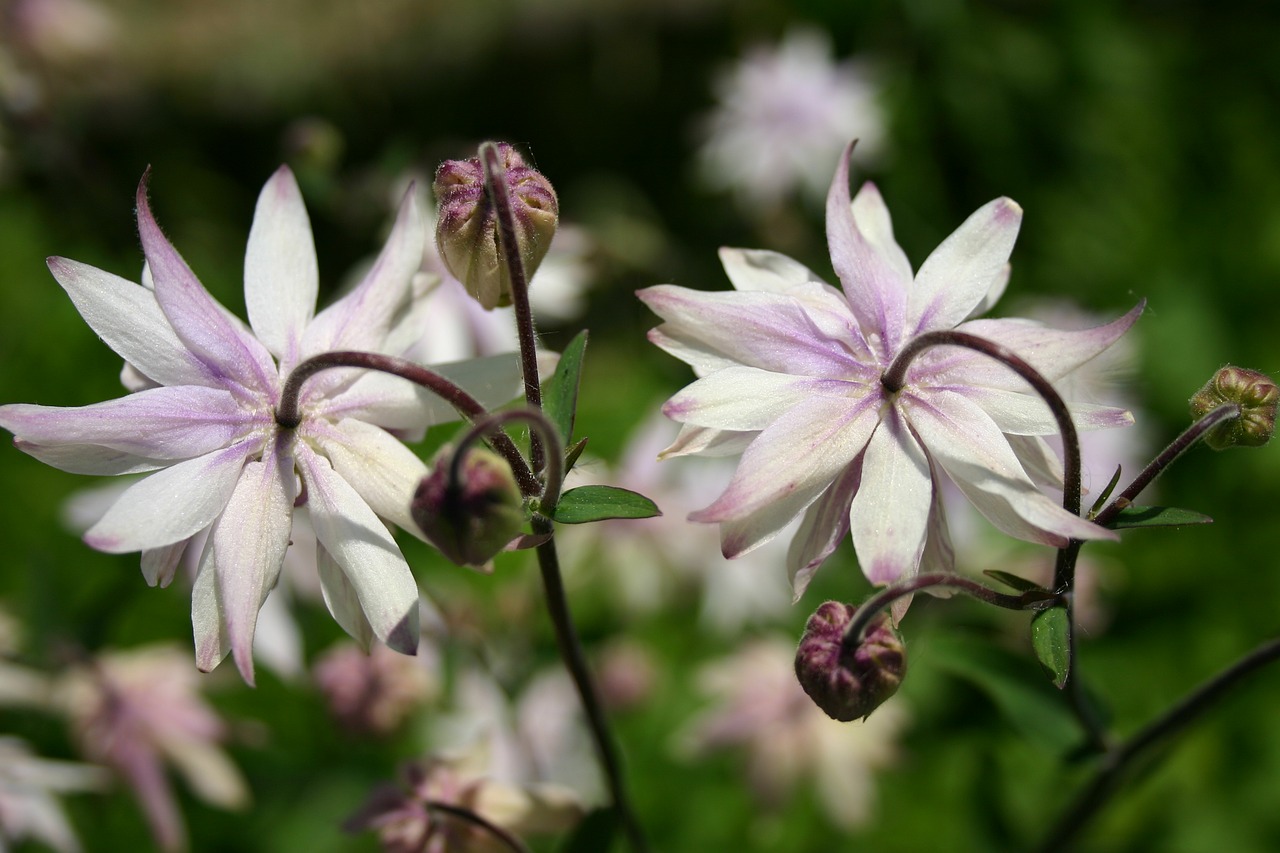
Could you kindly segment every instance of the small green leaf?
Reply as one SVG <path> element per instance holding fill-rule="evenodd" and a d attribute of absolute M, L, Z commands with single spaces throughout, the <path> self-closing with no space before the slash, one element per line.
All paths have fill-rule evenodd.
<path fill-rule="evenodd" d="M 983 573 L 992 579 L 1005 585 L 1019 592 L 1036 591 L 1043 591 L 1043 587 L 1029 580 L 1007 572 L 999 570 L 987 570 Z"/>
<path fill-rule="evenodd" d="M 1122 509 L 1106 526 L 1112 529 L 1123 529 L 1147 527 L 1174 527 L 1183 525 L 1212 523 L 1213 519 L 1195 511 L 1173 507 L 1155 507 L 1131 505 Z"/>
<path fill-rule="evenodd" d="M 615 487 L 599 485 L 590 485 L 571 489 L 561 496 L 554 511 L 554 520 L 562 523 L 575 524 L 622 518 L 639 519 L 662 515 L 653 501 L 635 492 Z"/>
<path fill-rule="evenodd" d="M 616 837 L 619 821 L 616 812 L 610 808 L 598 808 L 588 813 L 578 825 L 574 831 L 559 849 L 559 853 L 605 853 L 610 850 Z"/>
<path fill-rule="evenodd" d="M 1070 671 L 1070 628 L 1068 610 L 1064 607 L 1054 607 L 1035 614 L 1031 622 L 1032 643 L 1036 656 L 1056 687 L 1061 690 L 1065 685 Z"/>
<path fill-rule="evenodd" d="M 588 442 L 588 438 L 584 437 L 567 449 L 565 456 L 564 471 L 566 476 L 577 462 Z"/>
<path fill-rule="evenodd" d="M 1088 517 L 1092 518 L 1100 511 L 1110 497 L 1118 483 L 1123 469 L 1118 464 L 1115 472 L 1107 485 L 1102 491 L 1090 509 Z"/>
<path fill-rule="evenodd" d="M 1053 752 L 1063 755 L 1078 747 L 1084 737 L 1080 726 L 1059 693 L 1055 692 L 1027 659 L 986 643 L 970 639 L 952 638 L 931 644 L 929 663 L 970 683 L 987 695 L 1011 725 L 1027 738 Z"/>
<path fill-rule="evenodd" d="M 554 374 L 542 385 L 542 400 L 544 414 L 558 429 L 564 443 L 568 445 L 572 438 L 580 378 L 585 347 L 587 342 L 587 331 L 585 329 L 572 339 L 561 355 Z"/>

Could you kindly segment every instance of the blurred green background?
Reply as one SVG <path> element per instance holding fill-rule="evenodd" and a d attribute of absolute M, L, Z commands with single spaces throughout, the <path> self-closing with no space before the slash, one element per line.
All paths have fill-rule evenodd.
<path fill-rule="evenodd" d="M 800 192 L 753 206 L 701 179 L 696 159 L 719 74 L 755 46 L 775 44 L 798 24 L 828 33 L 836 55 L 873 68 L 885 121 L 881 153 L 854 177 L 875 179 L 895 217 L 897 237 L 916 264 L 982 202 L 1007 194 L 1026 209 L 1004 312 L 1037 299 L 1064 300 L 1108 318 L 1147 298 L 1126 390 L 1151 440 L 1164 443 L 1186 424 L 1185 401 L 1223 362 L 1280 372 L 1280 59 L 1280 7 L 1267 3 L 1077 2 L 589 0 L 271 0 L 104 0 L 90 21 L 57 4 L 8 0 L 0 12 L 0 401 L 79 405 L 119 396 L 118 359 L 95 338 L 43 266 L 47 255 L 67 256 L 134 279 L 141 268 L 132 193 L 148 164 L 156 216 L 210 291 L 243 317 L 242 252 L 258 189 L 281 161 L 298 173 L 316 234 L 324 303 L 354 265 L 377 249 L 405 174 L 429 175 L 441 159 L 469 156 L 482 138 L 515 142 L 557 186 L 563 216 L 591 237 L 586 315 L 543 325 L 545 345 L 559 350 L 580 326 L 591 329 L 579 430 L 597 456 L 613 460 L 652 407 L 690 380 L 688 370 L 644 341 L 653 320 L 632 292 L 662 281 L 715 290 L 726 286 L 715 252 L 720 245 L 781 249 L 828 277 L 820 203 Z M 615 714 L 639 808 L 659 850 L 992 850 L 1028 848 L 1065 805 L 1089 768 L 1011 720 L 955 661 L 998 655 L 1025 666 L 1026 685 L 1045 692 L 1028 651 L 1023 618 L 960 601 L 920 601 L 903 624 L 913 667 L 902 692 L 911 719 L 897 746 L 898 761 L 875 774 L 876 803 L 869 823 L 846 832 L 823 812 L 811 781 L 766 805 L 745 784 L 743 756 L 728 752 L 691 764 L 672 755 L 671 736 L 708 702 L 695 688 L 698 666 L 776 628 L 792 639 L 823 596 L 857 601 L 868 592 L 846 544 L 800 603 L 771 621 L 725 637 L 703 630 L 695 594 L 682 590 L 660 611 L 629 612 L 586 572 L 571 591 L 594 650 L 626 636 L 646 649 L 658 674 L 646 697 Z M 1194 453 L 1158 484 L 1162 501 L 1213 515 L 1214 526 L 1132 533 L 1102 553 L 1108 626 L 1082 641 L 1082 669 L 1123 735 L 1276 630 L 1280 575 L 1274 564 L 1280 461 L 1275 450 Z M 252 787 L 253 807 L 235 815 L 207 807 L 178 785 L 194 850 L 376 850 L 373 838 L 342 836 L 335 827 L 375 783 L 425 748 L 421 719 L 382 739 L 342 733 L 311 683 L 263 674 L 255 691 L 220 670 L 210 696 L 234 727 L 229 750 Z M 166 640 L 190 646 L 186 589 L 149 590 L 138 576 L 137 557 L 93 553 L 59 522 L 64 499 L 95 481 L 50 470 L 12 448 L 0 448 L 0 604 L 24 626 L 17 661 L 52 672 L 79 655 Z M 1280 849 L 1280 730 L 1275 715 L 1280 676 L 1264 671 L 1207 716 L 1101 818 L 1082 850 L 1262 851 Z M 474 577 L 409 542 L 405 551 L 424 588 L 469 641 L 530 669 L 555 662 L 531 562 L 504 556 L 494 577 Z M 108 794 L 71 796 L 67 808 L 87 850 L 149 849 L 145 823 L 120 785 Z M 46 757 L 75 757 L 63 724 L 37 713 L 0 709 L 0 731 L 22 735 Z M 320 607 L 297 609 L 309 657 L 342 636 Z"/>

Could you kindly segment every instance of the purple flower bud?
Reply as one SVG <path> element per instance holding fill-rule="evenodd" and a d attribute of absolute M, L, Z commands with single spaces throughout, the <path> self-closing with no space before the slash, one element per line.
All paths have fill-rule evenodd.
<path fill-rule="evenodd" d="M 1199 418 L 1225 404 L 1234 403 L 1240 406 L 1240 417 L 1217 424 L 1204 437 L 1204 442 L 1217 451 L 1234 446 L 1258 447 L 1266 444 L 1274 433 L 1280 390 L 1272 379 L 1263 373 L 1234 366 L 1228 365 L 1217 371 L 1212 379 L 1191 398 L 1190 406 L 1193 417 Z"/>
<path fill-rule="evenodd" d="M 795 668 L 799 682 L 811 699 L 834 720 L 845 721 L 866 717 L 896 692 L 905 674 L 906 658 L 903 642 L 887 614 L 877 614 L 866 629 L 862 642 L 848 655 L 842 655 L 842 641 L 856 609 L 845 603 L 830 601 L 821 605 L 808 621 L 796 653 Z"/>
<path fill-rule="evenodd" d="M 479 448 L 467 449 L 455 482 L 449 482 L 454 452 L 446 446 L 436 457 L 432 472 L 419 483 L 410 508 L 412 517 L 430 542 L 454 563 L 476 567 L 486 564 L 518 535 L 525 520 L 523 500 L 510 468 L 504 459 L 489 450 Z"/>
<path fill-rule="evenodd" d="M 433 187 L 439 206 L 436 238 L 440 254 L 447 268 L 486 309 L 511 305 L 511 283 L 508 269 L 499 252 L 496 212 L 485 190 L 484 169 L 479 158 L 445 161 L 437 170 Z M 523 261 L 526 277 L 530 279 L 548 250 L 558 222 L 558 201 L 552 185 L 541 173 L 526 165 L 517 151 L 508 144 L 498 143 L 497 148 L 504 167 L 520 255 Z"/>

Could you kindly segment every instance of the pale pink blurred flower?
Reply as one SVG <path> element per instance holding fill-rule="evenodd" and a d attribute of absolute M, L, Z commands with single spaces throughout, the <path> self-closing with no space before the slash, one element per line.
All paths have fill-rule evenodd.
<path fill-rule="evenodd" d="M 343 824 L 349 832 L 372 830 L 378 834 L 383 849 L 389 853 L 505 853 L 511 848 L 487 831 L 466 820 L 432 808 L 435 802 L 463 809 L 516 836 L 536 835 L 565 831 L 582 817 L 582 808 L 568 790 L 551 786 L 516 787 L 488 777 L 484 749 L 474 749 L 447 757 L 433 757 L 406 765 L 402 772 L 403 781 L 400 786 L 385 786 L 374 792 L 362 808 Z"/>
<path fill-rule="evenodd" d="M 795 675 L 795 642 L 778 636 L 756 640 L 725 659 L 704 666 L 697 677 L 700 690 L 714 699 L 715 705 L 688 723 L 676 736 L 676 752 L 690 758 L 725 749 L 739 749 L 746 753 L 748 782 L 762 801 L 772 806 L 779 805 L 799 783 L 812 783 L 831 822 L 847 829 L 865 823 L 874 812 L 874 773 L 892 764 L 897 755 L 897 739 L 908 719 L 900 698 L 890 699 L 862 722 L 839 722 L 828 717 L 803 691 Z"/>
<path fill-rule="evenodd" d="M 795 27 L 776 46 L 759 45 L 751 49 L 737 64 L 723 71 L 715 81 L 716 108 L 705 120 L 699 163 L 702 177 L 712 187 L 734 191 L 746 206 L 775 204 L 796 189 L 815 199 L 820 199 L 829 179 L 828 165 L 850 139 L 859 138 L 858 157 L 863 162 L 871 162 L 882 148 L 886 134 L 877 81 L 864 63 L 834 62 L 830 37 L 822 30 Z"/>
<path fill-rule="evenodd" d="M 120 28 L 113 12 L 104 6 L 91 0 L 15 0 L 7 13 L 13 29 L 11 36 L 15 42 L 44 61 L 56 64 L 79 62 L 100 57 L 114 47 L 120 34 Z"/>
<path fill-rule="evenodd" d="M 186 829 L 164 765 L 171 764 L 199 799 L 223 809 L 240 809 L 247 805 L 250 796 L 240 772 L 219 745 L 228 738 L 227 726 L 200 695 L 201 677 L 190 665 L 186 655 L 172 646 L 154 646 L 102 654 L 90 663 L 70 669 L 61 679 L 58 699 L 86 756 L 116 771 L 134 791 L 158 846 L 167 852 L 186 848 Z"/>
<path fill-rule="evenodd" d="M 108 774 L 100 768 L 72 762 L 43 759 L 35 756 L 23 742 L 14 737 L 0 737 L 0 852 L 7 849 L 6 842 L 38 841 L 61 853 L 78 853 L 82 848 L 61 806 L 59 795 L 64 793 L 102 790 L 108 782 Z"/>
<path fill-rule="evenodd" d="M 354 733 L 386 735 L 396 730 L 410 714 L 439 695 L 441 688 L 432 664 L 439 662 L 430 645 L 421 642 L 417 656 L 409 657 L 396 653 L 375 642 L 367 652 L 354 642 L 342 641 L 323 652 L 312 666 L 312 676 L 332 714 L 342 727 Z"/>

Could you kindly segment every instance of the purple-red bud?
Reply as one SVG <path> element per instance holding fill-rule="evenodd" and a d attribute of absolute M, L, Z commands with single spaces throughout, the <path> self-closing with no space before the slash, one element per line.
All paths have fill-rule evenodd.
<path fill-rule="evenodd" d="M 452 448 L 445 447 L 435 458 L 433 470 L 418 485 L 410 508 L 412 517 L 429 541 L 451 560 L 461 565 L 477 567 L 485 565 L 518 535 L 526 520 L 522 496 L 507 461 L 483 447 L 466 450 L 455 482 L 450 481 L 453 458 Z"/>
<path fill-rule="evenodd" d="M 1272 379 L 1263 373 L 1230 365 L 1217 371 L 1212 379 L 1191 398 L 1190 406 L 1193 417 L 1200 418 L 1223 405 L 1233 403 L 1240 407 L 1240 417 L 1221 422 L 1205 433 L 1204 440 L 1212 449 L 1219 450 L 1234 446 L 1258 447 L 1266 444 L 1274 434 L 1280 390 Z"/>
<path fill-rule="evenodd" d="M 486 309 L 507 306 L 512 303 L 510 274 L 499 250 L 496 212 L 486 192 L 483 164 L 478 157 L 465 160 L 445 161 L 437 170 L 433 187 L 439 206 L 436 238 L 440 254 L 447 268 Z M 531 278 L 550 246 L 558 221 L 558 201 L 552 185 L 541 173 L 525 164 L 518 152 L 505 142 L 495 145 L 503 165 L 519 249 L 527 280 Z"/>
<path fill-rule="evenodd" d="M 843 639 L 856 609 L 845 603 L 830 601 L 821 605 L 808 621 L 796 653 L 795 668 L 799 682 L 809 696 L 828 716 L 840 721 L 849 721 L 867 716 L 896 692 L 905 674 L 906 656 L 903 642 L 887 614 L 877 614 L 866 628 L 862 641 L 846 655 L 843 650 Z"/>

